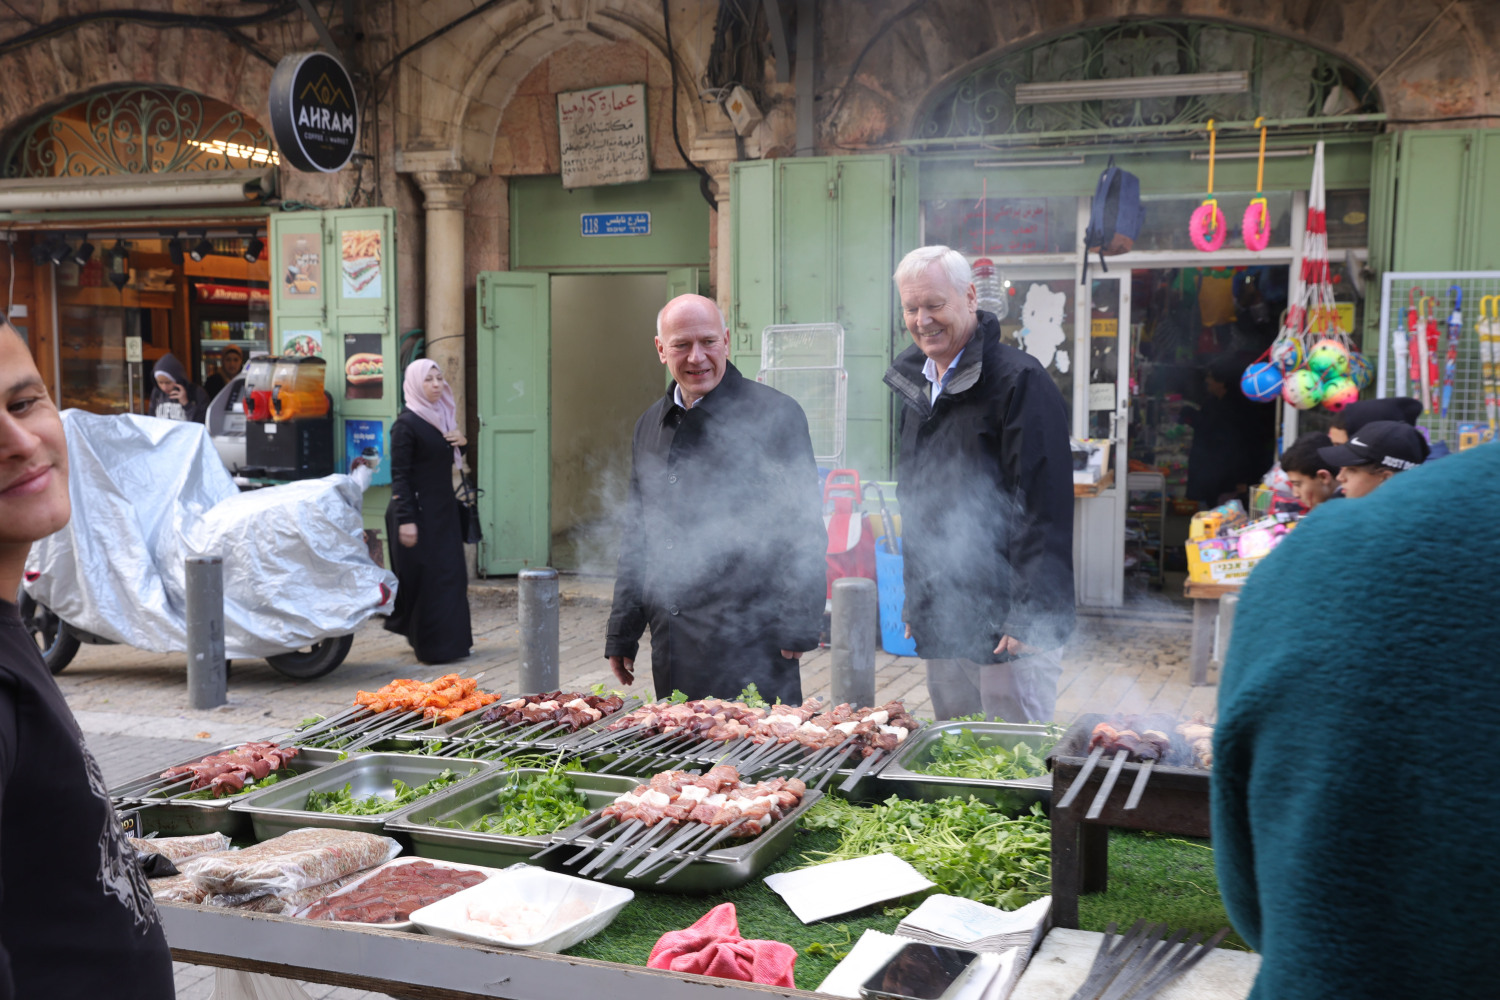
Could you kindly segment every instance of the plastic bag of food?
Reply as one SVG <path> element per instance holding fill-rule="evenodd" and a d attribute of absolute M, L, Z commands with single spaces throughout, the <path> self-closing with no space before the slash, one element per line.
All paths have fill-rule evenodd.
<path fill-rule="evenodd" d="M 227 851 L 231 843 L 230 838 L 218 832 L 201 835 L 161 838 L 128 838 L 131 845 L 137 852 L 164 856 L 175 864 L 206 853 Z"/>
<path fill-rule="evenodd" d="M 395 857 L 402 849 L 394 839 L 353 831 L 319 828 L 303 828 L 233 853 L 203 856 L 186 862 L 179 869 L 209 893 L 217 895 L 247 895 L 289 892 L 323 884 L 354 872 L 379 865 Z"/>
<path fill-rule="evenodd" d="M 197 885 L 187 874 L 178 875 L 150 880 L 149 884 L 155 901 L 160 902 L 202 903 L 207 896 L 207 892 Z"/>
<path fill-rule="evenodd" d="M 279 893 L 226 895 L 210 895 L 204 901 L 206 905 L 232 908 L 252 912 L 292 915 L 370 874 L 373 869 L 366 869 L 343 876 L 326 883 L 299 890 Z"/>

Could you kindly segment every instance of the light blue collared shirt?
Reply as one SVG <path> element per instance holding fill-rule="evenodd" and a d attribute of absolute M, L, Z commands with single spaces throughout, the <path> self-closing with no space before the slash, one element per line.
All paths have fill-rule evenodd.
<path fill-rule="evenodd" d="M 934 404 L 946 383 L 953 373 L 968 345 L 964 346 L 952 360 L 941 378 L 937 375 L 937 367 L 935 363 L 930 357 L 926 359 L 923 369 L 923 374 L 931 385 L 931 391 L 930 402 Z"/>

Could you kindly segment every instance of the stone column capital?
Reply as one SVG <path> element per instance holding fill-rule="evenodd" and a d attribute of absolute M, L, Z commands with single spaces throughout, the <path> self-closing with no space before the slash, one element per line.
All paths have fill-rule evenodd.
<path fill-rule="evenodd" d="M 461 212 L 465 206 L 465 194 L 477 179 L 475 173 L 453 170 L 418 170 L 412 174 L 423 191 L 426 211 L 456 210 Z"/>
<path fill-rule="evenodd" d="M 716 201 L 722 206 L 730 200 L 731 183 L 730 178 L 730 167 L 734 160 L 708 160 L 699 162 L 699 166 L 708 172 L 712 180 L 713 191 Z"/>

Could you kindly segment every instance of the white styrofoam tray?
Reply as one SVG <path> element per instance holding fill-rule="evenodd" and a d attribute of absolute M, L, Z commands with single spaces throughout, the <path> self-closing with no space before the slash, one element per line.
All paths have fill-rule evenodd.
<path fill-rule="evenodd" d="M 484 883 L 462 891 L 412 913 L 411 922 L 426 933 L 515 949 L 560 952 L 604 930 L 634 897 L 632 890 L 524 865 L 514 865 Z M 536 911 L 539 923 L 530 936 L 505 937 L 494 925 L 468 918 L 470 906 L 521 915 L 523 907 Z"/>
<path fill-rule="evenodd" d="M 393 859 L 375 868 L 326 897 L 298 910 L 293 916 L 301 918 L 314 906 L 344 896 L 378 874 L 392 868 L 419 862 L 427 862 L 435 867 L 479 872 L 489 878 L 493 878 L 503 873 L 500 869 L 412 856 Z M 387 929 L 414 931 L 414 924 L 409 920 L 376 924 L 354 921 L 322 920 L 318 923 L 339 924 L 364 927 L 375 926 Z"/>

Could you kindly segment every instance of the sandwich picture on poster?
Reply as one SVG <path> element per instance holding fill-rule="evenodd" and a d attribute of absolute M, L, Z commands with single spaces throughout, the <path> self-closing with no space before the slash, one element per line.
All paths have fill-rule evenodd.
<path fill-rule="evenodd" d="M 371 230 L 346 230 L 341 233 L 341 265 L 343 294 L 344 298 L 377 299 L 382 297 L 382 234 L 379 229 Z"/>
<path fill-rule="evenodd" d="M 345 334 L 344 339 L 344 378 L 346 399 L 383 399 L 384 381 L 384 361 L 382 353 L 382 334 Z"/>

